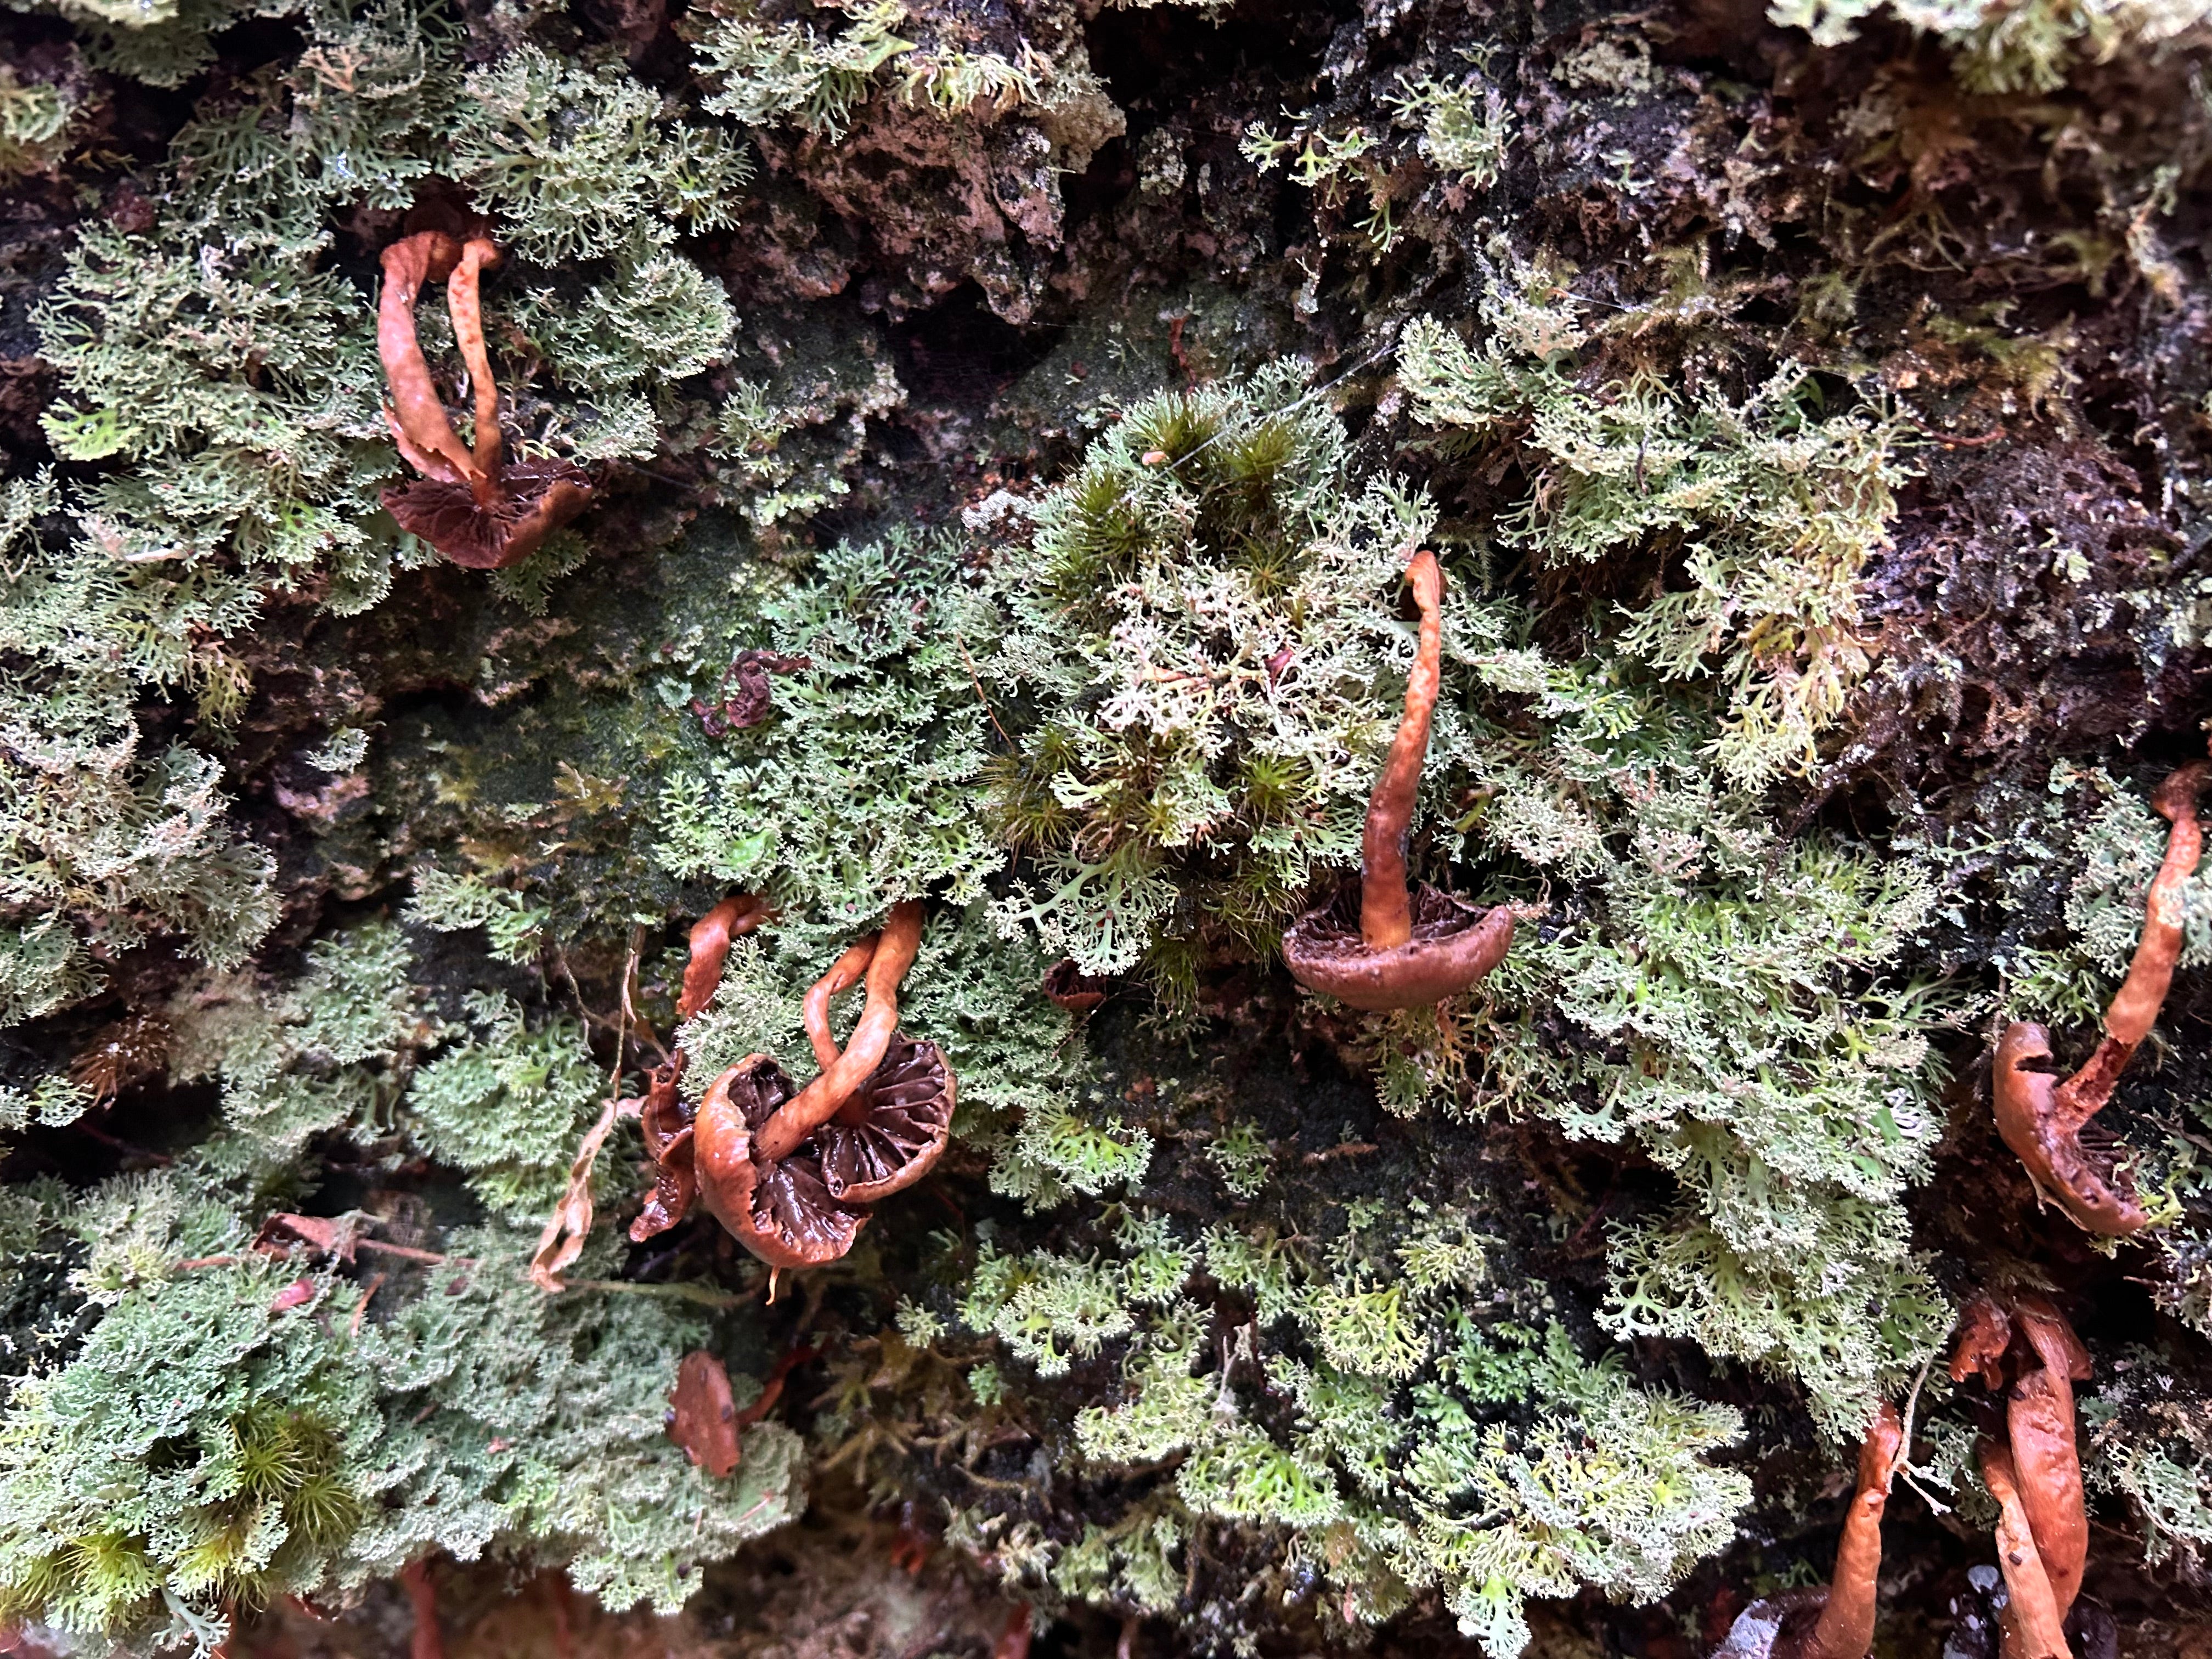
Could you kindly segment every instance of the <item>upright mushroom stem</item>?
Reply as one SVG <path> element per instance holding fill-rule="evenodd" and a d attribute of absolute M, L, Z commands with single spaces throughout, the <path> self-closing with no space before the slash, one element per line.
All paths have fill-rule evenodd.
<path fill-rule="evenodd" d="M 470 375 L 475 417 L 473 462 L 477 475 L 471 481 L 479 502 L 488 504 L 493 497 L 494 483 L 504 464 L 500 398 L 484 340 L 480 295 L 479 271 L 499 262 L 501 253 L 489 239 L 477 235 L 465 242 L 447 285 L 448 310 L 458 346 Z"/>
<path fill-rule="evenodd" d="M 866 969 L 866 1007 L 845 1050 L 796 1096 L 779 1107 L 757 1132 L 754 1140 L 760 1157 L 769 1160 L 785 1159 L 818 1126 L 832 1118 L 881 1063 L 897 1025 L 897 987 L 918 951 L 923 921 L 921 903 L 909 899 L 893 908 Z"/>
<path fill-rule="evenodd" d="M 694 924 L 688 936 L 689 954 L 678 1006 L 678 1019 L 690 1020 L 711 1002 L 720 984 L 732 940 L 753 932 L 769 915 L 767 903 L 756 895 L 739 893 L 725 897 Z"/>
<path fill-rule="evenodd" d="M 2069 1659 L 2070 1652 L 2063 1631 L 2063 1620 L 2022 1501 L 2012 1453 L 1992 1440 L 1984 1439 L 1978 1447 L 1984 1483 L 2001 1510 L 1995 1535 L 2008 1599 L 2002 1617 L 2003 1659 Z"/>
<path fill-rule="evenodd" d="M 2057 1309 L 2039 1297 L 2022 1297 L 2015 1311 L 2018 1322 L 2041 1364 L 2019 1376 L 2007 1402 L 2008 1434 L 2022 1504 L 2062 1621 L 2074 1604 L 2084 1577 L 2089 1538 L 2072 1382 L 2087 1380 L 2092 1371 L 2087 1353 Z"/>
<path fill-rule="evenodd" d="M 1370 799 L 1364 829 L 1360 924 L 1363 940 L 1370 950 L 1394 949 L 1408 944 L 1413 933 L 1407 866 L 1407 842 L 1441 681 L 1443 576 L 1434 553 L 1424 549 L 1414 556 L 1406 573 L 1420 613 L 1419 644 L 1407 683 L 1401 724 Z"/>
<path fill-rule="evenodd" d="M 1902 1424 L 1894 1406 L 1885 1401 L 1861 1445 L 1856 1492 L 1846 1517 L 1826 1602 L 1802 1650 L 1802 1659 L 1864 1659 L 1872 1646 L 1881 1551 L 1881 1528 L 1893 1473 L 1903 1448 Z"/>

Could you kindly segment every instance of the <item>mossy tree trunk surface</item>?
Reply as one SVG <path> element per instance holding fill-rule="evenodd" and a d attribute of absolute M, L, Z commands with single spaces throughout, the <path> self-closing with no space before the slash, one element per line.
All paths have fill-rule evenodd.
<path fill-rule="evenodd" d="M 2170 873 L 2158 903 L 2181 940 L 2171 993 L 2075 1153 L 2143 1224 L 2091 1233 L 1998 1133 L 1991 1056 L 2014 1022 L 2045 1025 L 2061 1078 L 2095 1050 L 2167 845 L 2161 781 L 2204 753 L 2212 709 L 2212 15 L 2200 0 L 1350 1 L 13 0 L 0 45 L 0 1650 L 21 1653 L 959 1655 L 1707 1655 L 1759 1598 L 1827 1582 L 1869 1424 L 1898 1407 L 1910 1449 L 1883 1517 L 1875 1653 L 1997 1659 L 2002 1587 L 1984 1448 L 2026 1409 L 1947 1364 L 1976 1297 L 2087 1350 L 2071 1387 L 2089 1540 L 2073 1652 L 2206 1659 L 2212 1628 L 2212 873 Z M 653 1146 L 748 1055 L 812 1078 L 803 994 L 904 901 L 925 917 L 897 1024 L 957 1079 L 950 1144 L 828 1264 L 772 1273 L 702 1206 L 632 1243 L 655 1173 L 631 1109 L 659 1072 Z M 570 463 L 589 504 L 520 563 L 461 569 L 384 507 L 412 477 L 386 425 L 376 320 L 382 251 L 422 228 L 495 241 L 481 295 L 496 401 L 468 384 L 436 281 L 417 312 L 423 358 L 459 437 L 500 406 L 507 464 Z M 1415 880 L 1517 919 L 1504 962 L 1438 1006 L 1364 1014 L 1297 985 L 1280 940 L 1307 910 L 1354 902 L 1365 803 L 1397 727 L 1419 629 L 1401 575 L 1421 547 L 1444 572 L 1441 685 L 1407 849 Z M 716 1475 L 672 1437 L 678 1364 L 703 1350 L 730 1378 L 738 1462 Z M 766 901 L 696 1017 L 679 1018 L 691 924 L 734 894 Z M 1989 1376 L 2064 1402 L 2021 1344 Z M 581 1249 L 530 1272 L 556 1208 Z"/>

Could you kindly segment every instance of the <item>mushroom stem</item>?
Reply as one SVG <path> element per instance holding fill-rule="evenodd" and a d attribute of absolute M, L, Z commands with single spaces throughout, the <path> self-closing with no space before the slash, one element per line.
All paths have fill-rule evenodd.
<path fill-rule="evenodd" d="M 1826 1602 L 1802 1650 L 1802 1659 L 1864 1659 L 1872 1646 L 1881 1551 L 1881 1526 L 1894 1468 L 1902 1450 L 1903 1428 L 1895 1407 L 1885 1400 L 1861 1445 L 1856 1492 L 1846 1517 Z"/>
<path fill-rule="evenodd" d="M 732 939 L 750 933 L 768 917 L 768 906 L 758 896 L 739 893 L 725 897 L 694 924 L 688 937 L 689 954 L 678 1006 L 678 1019 L 689 1021 L 709 1004 L 720 985 Z"/>
<path fill-rule="evenodd" d="M 379 301 L 378 352 L 392 394 L 386 416 L 404 458 L 426 477 L 453 483 L 471 481 L 477 468 L 453 431 L 421 349 L 414 311 L 423 284 L 451 276 L 462 255 L 461 246 L 443 233 L 425 230 L 386 246 L 381 257 L 384 282 Z"/>
<path fill-rule="evenodd" d="M 881 934 L 872 933 L 854 942 L 807 992 L 803 1002 L 804 1025 L 819 1071 L 826 1072 L 836 1064 L 841 1055 L 828 1023 L 830 1000 L 861 981 L 876 951 Z"/>
<path fill-rule="evenodd" d="M 1412 906 L 1407 875 L 1407 844 L 1440 685 L 1443 577 L 1434 554 L 1424 549 L 1414 556 L 1406 573 L 1420 612 L 1419 646 L 1407 685 L 1401 725 L 1370 801 L 1362 842 L 1361 934 L 1369 950 L 1396 949 L 1412 939 Z"/>
<path fill-rule="evenodd" d="M 761 1127 L 754 1139 L 759 1157 L 772 1161 L 787 1158 L 816 1127 L 830 1120 L 882 1062 L 896 1029 L 898 1015 L 897 987 L 918 951 L 923 921 L 921 902 L 909 900 L 893 907 L 866 971 L 866 1003 L 864 1012 L 843 1052 L 796 1096 L 781 1105 Z"/>
<path fill-rule="evenodd" d="M 2003 1659 L 2070 1659 L 2070 1651 L 2063 1632 L 2063 1619 L 2022 1503 L 2011 1452 L 1990 1439 L 1982 1439 L 1978 1448 L 1984 1483 L 2001 1510 L 1995 1536 L 2008 1600 L 2001 1616 Z"/>
<path fill-rule="evenodd" d="M 480 296 L 480 271 L 500 262 L 501 252 L 488 237 L 471 237 L 462 246 L 458 262 L 447 283 L 447 306 L 458 346 L 471 378 L 475 414 L 473 462 L 478 477 L 472 481 L 478 501 L 488 504 L 503 463 L 503 441 L 500 422 L 500 397 L 484 342 Z"/>
<path fill-rule="evenodd" d="M 2008 1433 L 2021 1501 L 2062 1620 L 2072 1607 L 2085 1574 L 2088 1534 L 2072 1383 L 2092 1375 L 2087 1354 L 2057 1309 L 2039 1298 L 2023 1298 L 2016 1311 L 2017 1322 L 2042 1364 L 2018 1377 L 2007 1404 Z"/>
<path fill-rule="evenodd" d="M 2056 1091 L 2054 1122 L 2065 1134 L 2074 1134 L 2107 1103 L 2129 1059 L 2151 1030 L 2168 991 L 2183 944 L 2184 889 L 2200 859 L 2203 838 L 2195 805 L 2209 774 L 2207 763 L 2200 761 L 2178 769 L 2163 782 L 2153 798 L 2154 806 L 2171 824 L 2165 855 L 2146 898 L 2144 927 L 2124 981 L 2108 1007 L 2105 1018 L 2106 1035 L 2088 1062 Z"/>

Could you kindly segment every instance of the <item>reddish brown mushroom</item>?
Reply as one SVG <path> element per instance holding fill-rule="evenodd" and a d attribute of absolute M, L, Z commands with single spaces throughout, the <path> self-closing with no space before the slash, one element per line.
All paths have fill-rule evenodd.
<path fill-rule="evenodd" d="M 379 306 L 378 349 L 392 395 L 386 416 L 403 458 L 422 477 L 416 483 L 382 492 L 382 503 L 405 530 L 422 538 L 452 562 L 469 568 L 495 569 L 515 564 L 541 546 L 548 535 L 584 509 L 592 492 L 589 477 L 575 465 L 556 459 L 507 463 L 500 422 L 500 398 L 484 343 L 480 304 L 480 272 L 501 257 L 493 242 L 479 235 L 462 241 L 442 232 L 426 229 L 387 246 L 381 259 L 385 279 Z M 423 285 L 444 279 L 456 341 L 471 379 L 476 419 L 474 451 L 464 447 L 455 434 L 421 349 L 414 311 Z"/>
<path fill-rule="evenodd" d="M 951 1073 L 935 1045 L 907 1039 L 896 1031 L 898 986 L 918 951 L 922 926 L 921 905 L 912 900 L 895 906 L 881 933 L 854 942 L 809 992 L 803 1006 L 806 1027 L 820 1071 L 806 1088 L 798 1091 L 772 1059 L 755 1054 L 715 1079 L 696 1116 L 693 1145 L 702 1196 L 709 1210 L 759 1258 L 777 1267 L 818 1265 L 845 1255 L 866 1217 L 864 1206 L 908 1187 L 933 1166 L 948 1139 L 955 1091 Z M 829 1029 L 829 1005 L 836 995 L 865 981 L 867 1001 L 849 1042 L 840 1052 Z"/>
<path fill-rule="evenodd" d="M 698 1190 L 694 1154 L 692 1115 L 678 1091 L 685 1057 L 679 1049 L 670 1062 L 653 1070 L 639 1117 L 645 1147 L 654 1165 L 654 1186 L 628 1232 L 633 1242 L 641 1243 L 675 1226 L 687 1214 Z"/>
<path fill-rule="evenodd" d="M 1282 943 L 1286 963 L 1298 981 L 1362 1011 L 1381 1011 L 1432 1005 L 1468 989 L 1503 960 L 1511 944 L 1515 919 L 1510 908 L 1479 908 L 1427 885 L 1408 888 L 1407 844 L 1441 679 L 1443 577 L 1433 553 L 1417 553 L 1407 573 L 1420 611 L 1419 643 L 1406 691 L 1401 723 L 1370 799 L 1363 836 L 1362 872 L 1355 907 L 1350 887 L 1292 924 Z"/>
<path fill-rule="evenodd" d="M 828 1190 L 812 1142 L 806 1141 L 778 1158 L 761 1152 L 761 1135 L 799 1091 L 772 1058 L 755 1054 L 719 1076 L 709 1087 L 695 1115 L 693 1147 L 702 1204 L 756 1257 L 778 1269 L 824 1265 L 847 1255 L 866 1218 L 866 1211 L 840 1202 Z"/>
<path fill-rule="evenodd" d="M 2197 865 L 2202 842 L 2196 804 L 2211 769 L 2197 762 L 2169 775 L 2154 797 L 2154 806 L 2171 824 L 2166 854 L 2147 897 L 2144 928 L 2125 980 L 2106 1012 L 2106 1036 L 2087 1064 L 2063 1084 L 2043 1066 L 2053 1054 L 2049 1030 L 2036 1022 L 2014 1022 L 2002 1033 L 1993 1066 L 1993 1109 L 2001 1136 L 2023 1164 L 2035 1185 L 2085 1230 L 2104 1236 L 2125 1236 L 2143 1228 L 2148 1218 L 2128 1176 L 2107 1152 L 2082 1144 L 2081 1131 L 2109 1101 L 2123 1070 L 2152 1028 L 2169 988 L 2182 946 L 2185 885 Z"/>
<path fill-rule="evenodd" d="M 1792 1591 L 1751 1603 L 1740 1615 L 1714 1659 L 1865 1659 L 1872 1646 L 1881 1551 L 1880 1528 L 1894 1469 L 1904 1450 L 1902 1425 L 1894 1407 L 1884 1401 L 1860 1448 L 1855 1493 L 1846 1516 L 1830 1584 L 1823 1589 Z"/>
<path fill-rule="evenodd" d="M 678 1019 L 690 1020 L 708 1005 L 719 987 L 732 939 L 752 933 L 769 915 L 767 902 L 755 895 L 740 893 L 725 897 L 695 924 L 689 933 L 689 955 L 678 1006 Z"/>
<path fill-rule="evenodd" d="M 1997 1535 L 2007 1585 L 2020 1573 L 2026 1589 L 2012 1594 L 2022 1610 L 2019 1635 L 2008 1625 L 2006 1654 L 2015 1653 L 2014 1643 L 2040 1640 L 2045 1623 L 2055 1631 L 2074 1605 L 2086 1570 L 2088 1527 L 2078 1449 L 2072 1383 L 2091 1376 L 2090 1358 L 2057 1307 L 2040 1295 L 2015 1296 L 2008 1311 L 1985 1297 L 1971 1303 L 1950 1370 L 1957 1381 L 1978 1373 L 1990 1391 L 2007 1390 L 2003 1441 L 1987 1437 L 1981 1450 L 1985 1482 L 2007 1514 Z M 2033 1562 L 2014 1559 L 2021 1530 L 2028 1538 Z"/>

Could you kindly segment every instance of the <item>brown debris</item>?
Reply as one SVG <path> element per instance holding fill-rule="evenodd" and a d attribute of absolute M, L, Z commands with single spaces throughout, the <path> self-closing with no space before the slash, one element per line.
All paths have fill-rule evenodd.
<path fill-rule="evenodd" d="M 750 729 L 764 722 L 773 711 L 770 674 L 787 674 L 812 667 L 811 658 L 803 654 L 787 655 L 760 649 L 744 650 L 726 669 L 714 704 L 695 698 L 690 709 L 708 737 L 720 737 L 733 731 Z M 736 692 L 731 692 L 731 680 L 736 680 Z"/>
<path fill-rule="evenodd" d="M 1417 895 L 1407 884 L 1407 842 L 1441 681 L 1443 576 L 1432 551 L 1418 552 L 1406 572 L 1420 611 L 1419 644 L 1406 690 L 1402 720 L 1371 797 L 1364 831 L 1356 927 L 1347 892 L 1301 917 L 1285 934 L 1282 951 L 1291 974 L 1302 983 L 1355 1008 L 1372 1012 L 1430 1006 L 1467 990 L 1501 962 L 1510 947 L 1516 918 L 1510 908 L 1478 908 L 1424 884 Z"/>
<path fill-rule="evenodd" d="M 737 1416 L 727 1373 L 720 1360 L 702 1349 L 686 1354 L 679 1364 L 677 1381 L 672 1393 L 666 1431 L 670 1438 L 684 1449 L 690 1462 L 717 1479 L 726 1478 L 738 1468 L 740 1455 Z"/>
<path fill-rule="evenodd" d="M 2183 889 L 2197 864 L 2203 845 L 2196 802 L 2212 769 L 2201 761 L 2181 769 L 2167 778 L 2154 797 L 2154 805 L 2171 823 L 2166 852 L 2146 899 L 2144 927 L 2126 978 L 2106 1012 L 2106 1036 L 2085 1066 L 2063 1084 L 2041 1066 L 2053 1054 L 2049 1030 L 2036 1022 L 2014 1022 L 2002 1033 L 1993 1066 L 1992 1104 L 2001 1137 L 2022 1162 L 2035 1185 L 2086 1231 L 2106 1236 L 2124 1236 L 2141 1230 L 2149 1219 L 2129 1178 L 2110 1157 L 2081 1144 L 2081 1131 L 2109 1101 L 2125 1065 L 2152 1028 L 2168 990 L 2183 943 Z"/>
<path fill-rule="evenodd" d="M 654 1187 L 628 1233 L 633 1243 L 641 1243 L 675 1226 L 687 1213 L 696 1195 L 697 1185 L 692 1146 L 692 1119 L 678 1091 L 686 1057 L 679 1049 L 671 1062 L 653 1071 L 640 1115 L 646 1151 L 655 1166 Z"/>
<path fill-rule="evenodd" d="M 1104 981 L 1081 974 L 1073 958 L 1063 958 L 1046 972 L 1042 987 L 1047 997 L 1062 1008 L 1077 1014 L 1086 1013 L 1103 1004 L 1108 989 Z"/>
<path fill-rule="evenodd" d="M 416 483 L 382 492 L 382 503 L 404 529 L 425 540 L 451 562 L 471 568 L 502 569 L 524 559 L 588 504 L 593 488 L 586 474 L 569 462 L 550 459 L 507 462 L 500 420 L 500 398 L 482 333 L 480 272 L 501 257 L 495 245 L 481 235 L 460 240 L 441 231 L 424 229 L 387 246 L 381 258 L 385 282 L 379 302 L 378 349 L 391 394 L 386 417 L 402 456 L 422 477 Z M 476 445 L 472 453 L 457 437 L 421 349 L 414 310 L 423 285 L 444 279 L 457 343 L 470 374 L 475 404 Z"/>
<path fill-rule="evenodd" d="M 609 1099 L 591 1129 L 586 1133 L 572 1163 L 568 1182 L 533 1251 L 527 1273 L 533 1283 L 550 1294 L 568 1288 L 561 1275 L 579 1258 L 594 1221 L 595 1210 L 591 1190 L 595 1160 L 618 1118 L 638 1115 L 641 1103 L 635 1098 Z"/>
<path fill-rule="evenodd" d="M 408 1595 L 415 1617 L 410 1659 L 444 1659 L 444 1649 L 438 1621 L 436 1595 L 428 1575 L 427 1561 L 419 1558 L 408 1563 L 400 1571 L 399 1580 Z"/>

